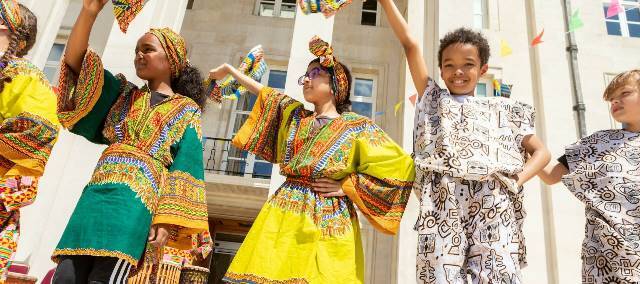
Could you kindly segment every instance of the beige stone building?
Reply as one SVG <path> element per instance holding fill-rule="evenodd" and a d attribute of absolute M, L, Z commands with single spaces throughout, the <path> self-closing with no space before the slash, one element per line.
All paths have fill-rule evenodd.
<path fill-rule="evenodd" d="M 262 82 L 301 99 L 301 91 L 296 82 L 311 58 L 306 49 L 308 41 L 314 33 L 332 41 L 336 55 L 351 68 L 355 81 L 351 98 L 354 110 L 371 118 L 410 152 L 414 109 L 408 98 L 415 93 L 409 78 L 403 52 L 376 2 L 357 0 L 334 18 L 326 19 L 319 15 L 305 16 L 296 8 L 295 0 L 151 0 L 124 36 L 119 30 L 107 8 L 100 16 L 91 37 L 91 46 L 102 56 L 108 70 L 125 73 L 129 80 L 142 84 L 135 76 L 133 62 L 135 41 L 151 26 L 168 26 L 181 31 L 189 43 L 190 60 L 204 72 L 226 61 L 236 66 L 248 50 L 259 43 L 263 46 L 270 69 Z M 605 13 L 610 0 L 573 1 L 573 10 L 579 10 L 584 26 L 573 33 L 578 51 L 575 65 L 570 61 L 563 4 L 571 1 L 553 0 L 395 0 L 408 19 L 411 29 L 423 45 L 425 58 L 433 77 L 438 78 L 437 57 L 438 40 L 447 32 L 461 26 L 481 29 L 490 41 L 492 49 L 489 72 L 480 82 L 476 93 L 481 96 L 494 96 L 493 80 L 512 85 L 512 98 L 534 105 L 537 110 L 537 132 L 557 158 L 565 146 L 579 138 L 577 118 L 574 109 L 577 94 L 584 98 L 586 132 L 621 126 L 614 124 L 600 95 L 608 82 L 617 72 L 640 67 L 640 0 L 620 0 L 626 12 L 606 20 Z M 229 142 L 251 109 L 254 99 L 250 95 L 236 100 L 226 100 L 220 105 L 210 104 L 203 117 L 204 155 L 211 230 L 215 235 L 216 246 L 211 267 L 212 279 L 223 274 L 268 195 L 282 180 L 274 166 L 233 148 Z M 64 131 L 47 167 L 36 203 L 23 210 L 23 233 L 16 259 L 31 265 L 31 275 L 41 278 L 54 265 L 49 258 L 103 148 L 93 145 L 81 138 Z M 547 187 L 535 179 L 527 183 L 525 206 L 528 212 L 525 227 L 530 265 L 523 270 L 526 283 L 580 283 L 580 251 L 584 225 L 583 206 L 561 185 Z M 377 232 L 362 219 L 367 283 L 415 283 L 415 256 L 417 237 L 412 228 L 417 216 L 417 202 L 413 196 L 398 236 L 389 236 Z M 39 38 L 29 57 L 54 81 L 68 35 L 82 4 L 81 0 L 21 0 L 39 16 Z M 543 43 L 534 47 L 529 43 L 544 29 Z M 511 54 L 501 57 L 501 48 L 507 46 L 512 50 Z"/>

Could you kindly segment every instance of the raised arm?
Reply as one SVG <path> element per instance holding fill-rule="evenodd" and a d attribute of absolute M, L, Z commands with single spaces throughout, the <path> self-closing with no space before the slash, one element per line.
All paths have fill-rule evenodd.
<path fill-rule="evenodd" d="M 83 6 L 73 27 L 67 43 L 64 59 L 64 61 L 76 74 L 80 72 L 83 60 L 88 47 L 88 42 L 92 28 L 98 14 L 109 0 L 83 0 Z"/>
<path fill-rule="evenodd" d="M 234 67 L 226 63 L 225 63 L 210 71 L 210 78 L 214 80 L 220 80 L 224 79 L 227 75 L 231 75 L 243 86 L 251 93 L 257 95 L 264 86 L 258 82 L 246 75 L 241 72 Z"/>
<path fill-rule="evenodd" d="M 410 34 L 409 27 L 407 23 L 393 1 L 394 0 L 378 0 L 381 5 L 394 32 L 404 49 L 406 55 L 409 68 L 414 84 L 419 96 L 422 96 L 426 90 L 428 78 L 428 72 L 426 64 L 423 57 L 422 52 L 416 39 Z"/>

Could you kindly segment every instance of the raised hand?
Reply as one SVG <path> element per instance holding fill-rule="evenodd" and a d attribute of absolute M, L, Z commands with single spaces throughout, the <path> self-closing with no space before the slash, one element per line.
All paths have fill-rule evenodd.
<path fill-rule="evenodd" d="M 109 0 L 83 0 L 83 9 L 91 14 L 95 16 L 99 15 L 98 14 L 104 7 Z"/>
<path fill-rule="evenodd" d="M 209 78 L 213 80 L 220 80 L 224 78 L 229 74 L 230 70 L 230 66 L 226 62 L 218 67 L 209 71 Z"/>

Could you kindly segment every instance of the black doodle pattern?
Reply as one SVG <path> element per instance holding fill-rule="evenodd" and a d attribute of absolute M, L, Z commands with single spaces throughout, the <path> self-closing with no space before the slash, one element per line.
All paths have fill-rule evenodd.
<path fill-rule="evenodd" d="M 583 266 L 582 271 L 582 283 L 640 283 L 640 177 L 639 173 L 640 161 L 640 134 L 621 130 L 603 130 L 595 133 L 566 148 L 565 153 L 569 167 L 570 174 L 563 177 L 563 182 L 574 195 L 586 205 L 586 222 L 582 253 Z"/>
<path fill-rule="evenodd" d="M 419 234 L 417 256 L 417 281 L 423 283 L 522 283 L 520 270 L 526 263 L 526 254 L 522 226 L 525 215 L 522 205 L 522 194 L 512 177 L 523 170 L 526 155 L 521 144 L 524 137 L 534 133 L 534 112 L 532 107 L 504 98 L 468 98 L 462 103 L 457 103 L 448 92 L 429 79 L 426 93 L 417 104 L 414 137 L 414 153 L 416 165 L 416 181 L 413 187 L 420 199 L 420 214 L 415 227 Z"/>

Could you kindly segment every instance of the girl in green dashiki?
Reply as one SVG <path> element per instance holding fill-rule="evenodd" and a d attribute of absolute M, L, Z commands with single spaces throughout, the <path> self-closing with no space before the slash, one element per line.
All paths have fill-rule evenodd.
<path fill-rule="evenodd" d="M 349 111 L 351 78 L 347 67 L 336 60 L 331 47 L 316 36 L 310 43 L 310 51 L 319 58 L 312 61 L 299 81 L 302 86 L 305 100 L 315 105 L 315 112 L 305 110 L 301 102 L 262 85 L 225 63 L 210 73 L 211 79 L 222 79 L 229 73 L 251 92 L 259 95 L 248 119 L 234 138 L 233 143 L 237 148 L 249 151 L 273 163 L 278 163 L 286 180 L 264 206 L 226 273 L 224 280 L 231 283 L 362 283 L 364 279 L 364 260 L 355 205 L 376 229 L 389 234 L 396 233 L 412 188 L 414 173 L 413 161 L 409 155 L 369 119 Z"/>
<path fill-rule="evenodd" d="M 131 267 L 135 267 L 142 256 L 147 241 L 156 248 L 166 245 L 181 249 L 190 249 L 191 235 L 208 230 L 207 213 L 204 187 L 200 119 L 206 98 L 200 72 L 188 63 L 184 39 L 168 28 L 152 29 L 137 41 L 134 63 L 137 76 L 148 82 L 142 89 L 131 83 L 122 75 L 113 75 L 105 70 L 97 54 L 88 49 L 88 40 L 93 23 L 108 0 L 83 0 L 83 6 L 69 38 L 61 70 L 58 116 L 63 126 L 95 143 L 108 145 L 97 164 L 91 179 L 85 188 L 53 254 L 53 259 L 59 263 L 53 283 L 125 283 Z"/>

